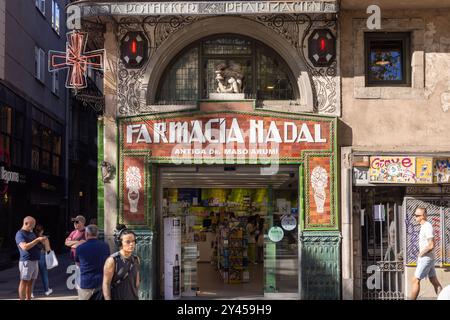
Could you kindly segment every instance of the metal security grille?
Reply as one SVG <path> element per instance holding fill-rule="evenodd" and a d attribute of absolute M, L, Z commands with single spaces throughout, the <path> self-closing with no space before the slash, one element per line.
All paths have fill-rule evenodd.
<path fill-rule="evenodd" d="M 447 206 L 443 208 L 444 214 L 444 237 L 443 235 L 444 250 L 443 261 L 444 265 L 450 265 L 450 206 L 447 205 Z"/>
<path fill-rule="evenodd" d="M 363 293 L 363 299 L 376 300 L 397 300 L 404 299 L 404 268 L 402 238 L 403 229 L 401 227 L 403 223 L 401 206 L 394 203 L 380 204 L 367 208 L 364 217 L 364 222 L 362 226 L 362 241 Z"/>
<path fill-rule="evenodd" d="M 418 245 L 419 239 L 420 225 L 415 222 L 414 213 L 418 207 L 423 207 L 427 209 L 427 220 L 432 224 L 434 232 L 434 238 L 435 246 L 434 250 L 435 258 L 435 265 L 440 266 L 450 263 L 449 262 L 448 258 L 450 254 L 449 236 L 450 232 L 450 199 L 428 198 L 417 198 L 407 197 L 404 202 L 405 212 L 405 224 L 406 232 L 405 236 L 406 258 L 406 265 L 416 265 L 417 258 L 419 251 Z"/>

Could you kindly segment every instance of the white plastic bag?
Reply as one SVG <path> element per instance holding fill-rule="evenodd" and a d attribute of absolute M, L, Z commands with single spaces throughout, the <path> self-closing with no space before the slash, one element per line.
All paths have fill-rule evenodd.
<path fill-rule="evenodd" d="M 81 288 L 80 286 L 81 280 L 81 274 L 80 269 L 78 265 L 74 265 L 76 266 L 75 273 L 76 277 L 75 275 L 75 287 L 77 290 Z"/>
<path fill-rule="evenodd" d="M 50 270 L 51 269 L 58 266 L 58 261 L 55 254 L 53 250 L 52 250 L 48 253 L 46 253 L 45 257 L 47 268 L 48 269 Z"/>

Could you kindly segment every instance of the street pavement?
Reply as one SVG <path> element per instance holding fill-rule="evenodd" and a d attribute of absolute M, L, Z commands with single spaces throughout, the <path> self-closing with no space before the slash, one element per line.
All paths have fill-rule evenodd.
<path fill-rule="evenodd" d="M 66 283 L 71 274 L 66 273 L 67 269 L 73 262 L 71 261 L 68 252 L 57 256 L 59 264 L 56 268 L 49 270 L 49 286 L 53 289 L 53 293 L 49 296 L 45 296 L 43 288 L 42 282 L 39 276 L 35 283 L 34 292 L 34 300 L 77 300 L 77 292 L 75 289 L 69 290 Z M 0 300 L 18 300 L 18 292 L 19 276 L 18 261 L 13 264 L 11 268 L 0 271 Z"/>

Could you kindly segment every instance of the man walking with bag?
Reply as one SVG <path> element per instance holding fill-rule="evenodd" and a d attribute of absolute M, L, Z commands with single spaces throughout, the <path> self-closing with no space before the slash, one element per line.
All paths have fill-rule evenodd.
<path fill-rule="evenodd" d="M 107 258 L 110 254 L 109 246 L 102 241 L 98 240 L 98 229 L 96 225 L 89 225 L 85 228 L 87 241 L 76 248 L 75 259 L 80 269 L 80 289 L 78 289 L 78 296 L 79 300 L 89 300 L 96 289 L 101 288 L 103 279 L 103 267 Z"/>

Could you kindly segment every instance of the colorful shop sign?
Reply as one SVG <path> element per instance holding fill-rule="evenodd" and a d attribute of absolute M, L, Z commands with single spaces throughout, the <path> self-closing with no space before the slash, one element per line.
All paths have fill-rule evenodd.
<path fill-rule="evenodd" d="M 432 158 L 420 157 L 381 156 L 375 156 L 370 158 L 369 181 L 372 183 L 394 183 L 417 184 L 429 184 L 433 183 L 433 162 Z"/>
<path fill-rule="evenodd" d="M 228 163 L 245 160 L 251 164 L 250 160 L 267 159 L 277 161 L 277 159 L 301 159 L 302 151 L 307 150 L 325 151 L 332 149 L 333 140 L 332 133 L 332 122 L 328 120 L 279 118 L 264 116 L 235 113 L 214 113 L 191 116 L 181 116 L 169 118 L 150 119 L 146 121 L 129 122 L 123 123 L 122 132 L 123 146 L 128 150 L 140 150 L 144 149 L 150 151 L 153 159 L 170 159 L 176 164 L 186 164 L 210 162 L 226 159 Z"/>
<path fill-rule="evenodd" d="M 450 183 L 450 158 L 441 158 L 437 159 L 434 159 L 434 182 L 437 183 Z"/>
<path fill-rule="evenodd" d="M 305 115 L 289 115 L 265 111 L 256 112 L 250 110 L 254 103 L 245 101 L 214 104 L 200 103 L 198 110 L 185 112 L 124 118 L 119 121 L 120 151 L 120 195 L 119 222 L 135 227 L 149 226 L 151 221 L 152 171 L 153 164 L 196 165 L 234 164 L 261 165 L 261 175 L 269 175 L 275 173 L 279 170 L 278 164 L 299 164 L 304 180 L 304 207 L 296 223 L 305 230 L 336 230 L 338 226 L 336 202 L 336 191 L 335 118 Z M 288 222 L 286 231 L 293 226 L 293 221 L 291 227 Z M 224 109 L 214 110 L 213 106 Z M 280 230 L 273 229 L 274 235 Z"/>

